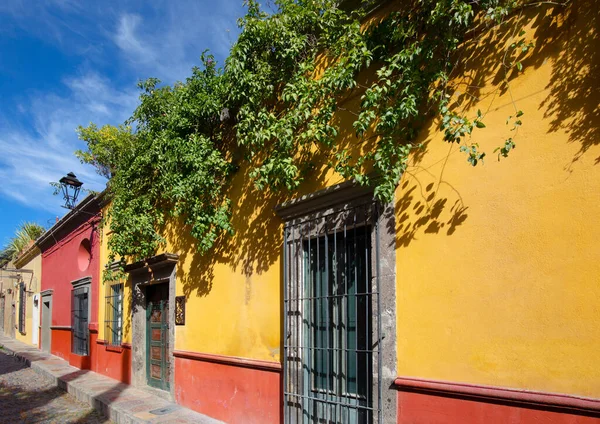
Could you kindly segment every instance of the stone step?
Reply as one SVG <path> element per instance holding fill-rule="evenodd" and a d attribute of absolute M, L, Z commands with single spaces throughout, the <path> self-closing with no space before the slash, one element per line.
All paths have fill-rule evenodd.
<path fill-rule="evenodd" d="M 89 370 L 81 370 L 72 366 L 66 361 L 53 355 L 42 352 L 36 348 L 0 334 L 0 343 L 3 349 L 23 361 L 40 375 L 48 379 L 54 384 L 74 396 L 79 400 L 88 404 L 117 424 L 166 423 L 197 424 L 216 424 L 221 422 L 166 400 L 160 397 Z"/>

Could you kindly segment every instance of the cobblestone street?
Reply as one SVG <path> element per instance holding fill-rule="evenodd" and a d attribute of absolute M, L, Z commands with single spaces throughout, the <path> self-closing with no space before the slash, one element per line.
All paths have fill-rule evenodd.
<path fill-rule="evenodd" d="M 111 423 L 108 419 L 104 418 L 89 406 L 79 401 L 69 394 L 52 384 L 29 367 L 23 362 L 0 349 L 0 424 L 30 423 L 67 423 L 88 424 Z"/>

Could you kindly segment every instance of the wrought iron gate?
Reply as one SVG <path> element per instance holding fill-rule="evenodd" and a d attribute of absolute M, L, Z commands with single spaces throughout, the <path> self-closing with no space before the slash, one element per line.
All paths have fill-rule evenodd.
<path fill-rule="evenodd" d="M 284 410 L 286 423 L 381 423 L 381 376 L 380 321 L 380 305 L 377 268 L 379 247 L 377 222 L 378 203 L 370 202 L 365 204 L 346 206 L 341 209 L 299 218 L 286 223 L 284 238 Z"/>

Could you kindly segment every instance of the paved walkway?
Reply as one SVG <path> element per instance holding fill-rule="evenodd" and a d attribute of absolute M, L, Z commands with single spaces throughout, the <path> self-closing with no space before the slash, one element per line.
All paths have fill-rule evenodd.
<path fill-rule="evenodd" d="M 90 424 L 111 423 L 87 404 L 79 401 L 63 390 L 59 388 L 48 379 L 42 378 L 23 361 L 0 350 L 0 423 L 4 424 L 25 423 L 65 423 Z"/>
<path fill-rule="evenodd" d="M 8 400 L 17 405 L 19 396 L 24 396 L 23 403 L 36 414 L 55 414 L 60 410 L 61 418 L 50 418 L 42 419 L 40 415 L 37 422 L 34 415 L 29 421 L 23 418 L 4 421 L 4 409 L 0 402 L 0 423 L 14 423 L 18 422 L 35 423 L 39 422 L 50 423 L 110 423 L 88 409 L 84 412 L 86 404 L 91 406 L 117 424 L 139 424 L 143 423 L 162 424 L 216 424 L 221 422 L 164 400 L 159 397 L 88 370 L 81 370 L 71 366 L 63 359 L 44 353 L 33 347 L 0 334 L 0 343 L 4 352 L 15 356 L 6 367 L 31 367 L 17 372 L 30 371 L 42 375 L 49 386 L 39 391 L 48 394 L 39 396 L 34 392 L 18 391 Z M 67 406 L 55 407 L 49 401 L 44 408 L 44 399 L 52 401 L 52 396 L 62 392 L 52 392 L 52 387 L 57 387 L 69 393 L 83 404 L 83 409 L 76 413 L 82 414 L 80 418 L 70 421 L 62 417 L 62 413 L 69 410 Z M 36 378 L 31 374 L 23 374 L 23 379 Z M 0 390 L 0 400 L 6 393 Z M 41 408 L 37 413 L 35 404 Z M 15 413 L 20 414 L 18 406 Z"/>

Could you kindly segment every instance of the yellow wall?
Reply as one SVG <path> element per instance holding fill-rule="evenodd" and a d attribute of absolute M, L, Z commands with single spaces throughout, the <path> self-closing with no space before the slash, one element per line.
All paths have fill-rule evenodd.
<path fill-rule="evenodd" d="M 443 143 L 432 122 L 425 154 L 414 159 L 396 194 L 397 222 L 397 344 L 400 375 L 568 393 L 600 397 L 600 284 L 600 199 L 600 94 L 599 89 L 600 57 L 598 2 L 582 1 L 573 3 L 566 14 L 540 21 L 543 8 L 534 8 L 526 14 L 536 23 L 525 30 L 536 41 L 535 53 L 524 61 L 525 73 L 511 81 L 509 90 L 501 90 L 496 68 L 491 73 L 475 66 L 483 61 L 489 64 L 493 49 L 478 48 L 470 85 L 483 85 L 478 101 L 467 106 L 468 114 L 474 118 L 477 108 L 488 112 L 484 120 L 487 128 L 474 132 L 472 139 L 489 153 L 484 166 L 471 167 L 457 147 Z M 518 148 L 500 163 L 490 152 L 512 134 L 505 122 L 508 116 L 515 114 L 510 95 L 523 112 L 523 125 L 515 139 Z M 494 45 L 492 34 L 482 41 L 484 46 L 501 46 L 508 39 Z"/>
<path fill-rule="evenodd" d="M 105 282 L 103 276 L 103 272 L 109 263 L 108 241 L 110 236 L 110 223 L 105 223 L 100 236 L 100 272 L 98 312 L 98 340 L 106 340 L 105 321 L 106 296 L 110 294 L 109 290 L 111 284 L 116 282 Z M 131 343 L 131 322 L 132 309 L 131 311 L 132 300 L 131 279 L 120 281 L 124 284 L 123 291 L 123 318 L 122 343 Z M 103 211 L 103 215 L 106 217 L 108 205 Z"/>
<path fill-rule="evenodd" d="M 24 257 L 19 258 L 15 265 L 20 269 L 27 270 L 32 270 L 33 274 L 22 273 L 22 278 L 27 290 L 26 297 L 26 317 L 25 324 L 26 334 L 21 334 L 18 329 L 19 322 L 20 318 L 19 313 L 20 304 L 19 297 L 19 287 L 14 288 L 15 294 L 16 324 L 15 335 L 16 339 L 31 345 L 33 332 L 38 332 L 40 328 L 33 328 L 33 295 L 40 292 L 42 274 L 42 261 L 41 254 L 38 248 L 34 246 L 33 250 Z"/>
<path fill-rule="evenodd" d="M 281 261 L 283 226 L 281 220 L 275 216 L 273 208 L 285 199 L 281 196 L 272 196 L 268 193 L 255 191 L 244 168 L 234 178 L 230 195 L 233 202 L 233 214 L 232 221 L 235 232 L 234 237 L 227 237 L 204 257 L 196 253 L 194 241 L 179 227 L 171 226 L 167 234 L 168 245 L 166 250 L 181 255 L 177 267 L 177 295 L 186 295 L 186 326 L 176 326 L 175 349 L 275 361 L 280 361 L 280 338 L 282 322 Z M 310 192 L 341 181 L 338 177 L 325 174 L 305 185 L 303 191 Z"/>
<path fill-rule="evenodd" d="M 414 157 L 396 193 L 397 325 L 398 375 L 569 393 L 600 397 L 600 369 L 596 358 L 600 348 L 599 258 L 600 220 L 600 138 L 598 33 L 598 7 L 589 0 L 578 1 L 580 9 L 545 17 L 546 8 L 530 8 L 521 18 L 532 18 L 526 34 L 537 42 L 533 53 L 524 61 L 525 73 L 511 76 L 510 91 L 503 85 L 500 65 L 505 45 L 513 41 L 504 33 L 490 33 L 468 49 L 469 65 L 463 73 L 461 93 L 470 85 L 470 94 L 456 99 L 472 117 L 481 108 L 487 128 L 475 131 L 471 140 L 489 153 L 484 164 L 471 168 L 462 152 L 442 140 L 435 121 L 424 132 L 425 150 Z M 223 238 L 207 256 L 197 255 L 194 242 L 180 225 L 168 225 L 166 251 L 181 255 L 177 267 L 177 295 L 186 295 L 186 325 L 175 327 L 175 349 L 280 361 L 282 225 L 272 208 L 287 198 L 254 191 L 244 168 L 235 176 L 232 187 L 234 237 Z M 317 175 L 294 197 L 340 182 L 340 177 L 327 173 Z M 491 151 L 513 135 L 518 148 L 499 163 Z M 504 122 L 516 112 L 513 102 L 525 113 L 517 136 Z M 130 341 L 130 289 L 126 286 L 125 341 Z M 104 338 L 104 306 L 101 294 L 99 338 Z M 351 142 L 352 128 L 346 125 L 340 135 Z M 101 259 L 105 265 L 107 234 L 103 235 Z M 580 17 L 581 10 L 591 11 Z"/>

